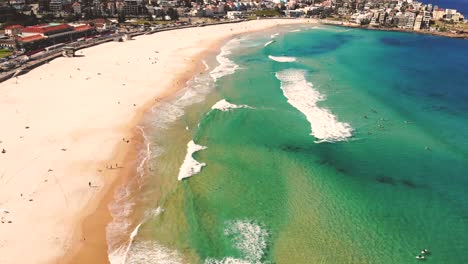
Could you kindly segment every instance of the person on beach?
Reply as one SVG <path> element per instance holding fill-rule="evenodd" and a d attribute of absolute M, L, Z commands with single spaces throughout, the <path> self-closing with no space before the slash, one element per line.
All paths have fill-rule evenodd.
<path fill-rule="evenodd" d="M 88 183 L 89 187 L 91 187 L 91 182 Z"/>

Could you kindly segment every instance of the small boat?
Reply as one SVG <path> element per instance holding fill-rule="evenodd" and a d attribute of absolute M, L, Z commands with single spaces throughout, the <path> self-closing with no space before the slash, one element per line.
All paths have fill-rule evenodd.
<path fill-rule="evenodd" d="M 421 260 L 425 260 L 426 259 L 425 256 L 421 255 L 416 256 L 416 259 Z"/>

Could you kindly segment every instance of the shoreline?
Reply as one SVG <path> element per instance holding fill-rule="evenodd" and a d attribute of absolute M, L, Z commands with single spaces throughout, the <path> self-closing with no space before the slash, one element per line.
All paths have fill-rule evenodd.
<path fill-rule="evenodd" d="M 0 148 L 5 148 L 7 152 L 0 157 L 0 187 L 0 207 L 7 209 L 14 224 L 0 226 L 0 263 L 100 263 L 107 262 L 107 243 L 105 235 L 107 223 L 112 219 L 107 207 L 119 185 L 134 175 L 136 156 L 142 141 L 135 129 L 146 111 L 159 99 L 168 97 L 183 87 L 203 65 L 198 58 L 210 50 L 205 43 L 218 43 L 218 49 L 224 40 L 250 32 L 259 31 L 282 24 L 308 24 L 315 20 L 299 19 L 253 21 L 163 32 L 153 35 L 145 35 L 124 43 L 111 42 L 80 51 L 81 57 L 72 59 L 60 58 L 19 77 L 15 80 L 4 81 L 0 90 L 0 123 L 9 124 L 9 129 L 0 134 Z M 107 170 L 107 164 L 124 164 L 122 169 Z M 130 144 L 123 143 L 122 137 L 132 140 Z M 30 219 L 35 219 L 34 226 L 30 224 Z M 219 27 L 218 32 L 213 32 L 214 27 Z M 189 43 L 181 42 L 184 37 Z M 48 178 L 51 173 L 55 179 Z"/>
<path fill-rule="evenodd" d="M 348 23 L 345 23 L 341 21 L 336 21 L 331 20 L 327 21 L 318 21 L 318 23 L 325 25 L 342 27 L 346 28 L 350 28 L 368 30 L 379 31 L 398 32 L 415 34 L 422 35 L 430 35 L 434 36 L 450 38 L 459 39 L 468 39 L 468 33 L 459 34 L 457 33 L 445 32 L 435 31 L 433 32 L 422 30 L 417 31 L 413 30 L 409 30 L 398 28 L 390 28 L 380 27 L 366 26 L 356 25 Z"/>

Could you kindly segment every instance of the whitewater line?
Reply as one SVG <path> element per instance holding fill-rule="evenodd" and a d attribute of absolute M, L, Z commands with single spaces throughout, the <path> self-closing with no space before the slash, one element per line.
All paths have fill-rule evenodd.
<path fill-rule="evenodd" d="M 324 96 L 314 89 L 312 84 L 305 79 L 305 70 L 289 69 L 276 73 L 277 79 L 281 81 L 281 88 L 285 97 L 288 99 L 288 103 L 304 114 L 311 127 L 311 135 L 318 139 L 315 143 L 343 141 L 352 136 L 352 127 L 347 123 L 339 122 L 336 117 L 330 110 L 317 106 L 317 102 L 325 100 Z"/>
<path fill-rule="evenodd" d="M 200 172 L 202 168 L 203 167 L 207 165 L 205 163 L 201 163 L 194 159 L 192 155 L 196 152 L 206 149 L 207 147 L 195 144 L 193 140 L 192 140 L 188 142 L 187 147 L 187 153 L 181 166 L 179 170 L 178 179 L 180 181 L 184 179 L 192 176 Z"/>
<path fill-rule="evenodd" d="M 275 56 L 269 55 L 268 58 L 274 61 L 281 62 L 295 62 L 296 60 L 296 58 L 295 57 L 279 56 Z"/>
<path fill-rule="evenodd" d="M 211 109 L 214 110 L 219 110 L 224 112 L 228 111 L 232 109 L 246 108 L 253 109 L 253 107 L 246 105 L 238 105 L 230 103 L 224 99 L 222 99 L 213 105 Z"/>

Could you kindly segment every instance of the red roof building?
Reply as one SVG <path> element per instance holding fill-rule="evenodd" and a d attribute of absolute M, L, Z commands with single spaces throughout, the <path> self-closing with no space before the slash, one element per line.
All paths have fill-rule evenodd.
<path fill-rule="evenodd" d="M 20 25 L 13 25 L 5 27 L 5 35 L 10 36 L 15 36 L 21 33 L 24 27 Z"/>
<path fill-rule="evenodd" d="M 25 28 L 21 25 L 9 25 L 11 26 L 7 26 L 6 25 L 5 30 L 8 29 L 20 29 Z"/>
<path fill-rule="evenodd" d="M 23 33 L 37 33 L 46 36 L 50 35 L 65 32 L 74 30 L 72 29 L 74 28 L 66 24 L 41 24 L 43 25 L 38 25 L 27 27 L 23 29 Z"/>
<path fill-rule="evenodd" d="M 27 42 L 32 42 L 41 40 L 45 39 L 42 35 L 38 34 L 34 35 L 33 35 L 25 37 L 19 38 L 18 41 L 26 43 Z"/>
<path fill-rule="evenodd" d="M 74 30 L 77 31 L 83 31 L 92 29 L 93 28 L 89 25 L 81 25 L 74 27 Z"/>

